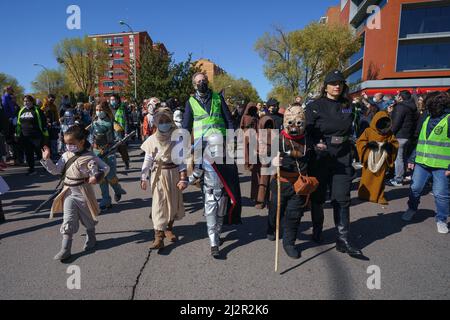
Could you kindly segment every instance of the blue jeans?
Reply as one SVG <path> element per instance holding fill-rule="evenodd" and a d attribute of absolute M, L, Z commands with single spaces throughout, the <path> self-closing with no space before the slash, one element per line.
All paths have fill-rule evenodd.
<path fill-rule="evenodd" d="M 417 164 L 414 171 L 410 192 L 408 205 L 410 209 L 417 211 L 420 203 L 421 194 L 426 184 L 431 177 L 433 178 L 433 191 L 437 210 L 436 221 L 446 223 L 449 215 L 449 211 L 450 207 L 449 202 L 450 201 L 449 190 L 450 178 L 445 176 L 446 169 L 435 169 L 422 166 Z"/>

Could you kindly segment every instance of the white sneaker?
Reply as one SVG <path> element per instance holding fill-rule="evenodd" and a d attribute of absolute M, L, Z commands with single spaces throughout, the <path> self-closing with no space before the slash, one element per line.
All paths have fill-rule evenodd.
<path fill-rule="evenodd" d="M 410 222 L 414 216 L 417 212 L 411 209 L 409 209 L 403 214 L 402 219 L 403 221 Z"/>
<path fill-rule="evenodd" d="M 448 226 L 447 223 L 442 222 L 438 222 L 437 225 L 438 233 L 443 234 L 448 234 L 449 232 Z"/>

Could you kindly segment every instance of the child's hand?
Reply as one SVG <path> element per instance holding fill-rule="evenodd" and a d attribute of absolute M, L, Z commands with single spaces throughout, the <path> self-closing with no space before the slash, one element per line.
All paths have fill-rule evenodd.
<path fill-rule="evenodd" d="M 284 158 L 282 158 L 280 153 L 278 153 L 277 157 L 275 157 L 272 161 L 272 165 L 275 167 L 281 167 L 283 159 Z"/>
<path fill-rule="evenodd" d="M 145 191 L 146 191 L 148 186 L 147 181 L 141 181 L 141 189 Z"/>
<path fill-rule="evenodd" d="M 90 177 L 88 181 L 89 184 L 94 185 L 98 183 L 97 179 L 94 175 L 93 177 Z"/>
<path fill-rule="evenodd" d="M 43 160 L 49 160 L 51 156 L 51 152 L 49 147 L 48 146 L 44 146 L 42 150 L 42 156 Z"/>
<path fill-rule="evenodd" d="M 408 168 L 411 172 L 412 171 L 415 169 L 415 164 L 413 163 L 408 163 Z"/>
<path fill-rule="evenodd" d="M 446 171 L 445 173 L 446 177 L 450 177 L 450 171 Z"/>
<path fill-rule="evenodd" d="M 179 181 L 177 185 L 177 186 L 180 191 L 185 191 L 183 190 L 187 189 L 188 185 L 188 182 L 186 181 Z"/>

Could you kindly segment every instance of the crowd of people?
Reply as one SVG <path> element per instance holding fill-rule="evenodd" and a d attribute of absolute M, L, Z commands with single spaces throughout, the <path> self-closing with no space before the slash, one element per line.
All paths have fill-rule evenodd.
<path fill-rule="evenodd" d="M 55 256 L 56 261 L 70 258 L 73 237 L 78 231 L 80 221 L 87 231 L 85 251 L 95 248 L 95 229 L 99 214 L 112 206 L 109 186 L 114 192 L 114 200 L 118 203 L 126 192 L 118 179 L 116 153 L 120 154 L 127 171 L 130 167 L 128 144 L 130 138 L 142 143 L 142 171 L 140 185 L 143 190 L 151 189 L 153 200 L 151 215 L 156 236 L 150 248 L 155 251 L 164 248 L 164 238 L 175 243 L 174 224 L 185 216 L 182 192 L 190 185 L 199 186 L 203 196 L 204 212 L 212 257 L 220 257 L 221 235 L 223 224 L 241 224 L 241 194 L 237 164 L 218 162 L 228 129 L 256 130 L 257 136 L 262 129 L 279 129 L 279 149 L 271 164 L 250 163 L 248 141 L 244 141 L 246 168 L 252 173 L 251 197 L 257 209 L 268 208 L 267 239 L 275 241 L 279 215 L 283 220 L 283 246 L 288 257 L 299 259 L 300 253 L 295 245 L 300 221 L 306 211 L 312 211 L 312 240 L 321 244 L 324 219 L 324 203 L 331 200 L 336 231 L 336 249 L 355 257 L 363 253 L 351 240 L 350 217 L 352 182 L 357 178 L 356 169 L 363 169 L 358 194 L 360 199 L 384 205 L 389 204 L 384 193 L 385 185 L 400 187 L 411 181 L 409 200 L 402 219 L 409 222 L 417 212 L 423 191 L 431 182 L 436 205 L 436 220 L 438 233 L 448 234 L 450 163 L 450 92 L 431 92 L 422 96 L 401 90 L 395 97 L 380 93 L 370 97 L 365 94 L 351 98 L 345 78 L 338 69 L 327 75 L 319 95 L 306 99 L 297 96 L 289 106 L 282 108 L 277 100 L 272 98 L 264 103 L 254 103 L 230 109 L 222 94 L 211 91 L 206 74 L 198 73 L 192 79 L 195 92 L 183 106 L 175 97 L 164 102 L 156 97 L 144 100 L 142 105 L 128 102 L 116 94 L 106 99 L 90 99 L 89 103 L 71 103 L 66 95 L 58 108 L 55 103 L 57 97 L 50 95 L 41 103 L 29 95 L 25 96 L 21 108 L 11 87 L 5 88 L 0 111 L 1 132 L 0 137 L 0 170 L 6 170 L 8 165 L 21 165 L 26 161 L 29 176 L 34 175 L 36 158 L 50 174 L 61 175 L 64 187 L 52 203 L 51 215 L 63 213 L 61 232 L 63 238 L 61 251 Z M 201 163 L 176 163 L 172 152 L 179 142 L 172 142 L 172 135 L 177 128 L 187 130 L 193 137 L 188 143 L 209 151 Z M 273 136 L 265 146 L 259 146 L 257 152 L 265 155 L 273 141 Z M 98 204 L 92 186 L 100 185 L 102 199 Z M 264 169 L 271 166 L 278 168 L 277 175 L 267 174 Z M 0 222 L 5 220 L 0 210 Z"/>

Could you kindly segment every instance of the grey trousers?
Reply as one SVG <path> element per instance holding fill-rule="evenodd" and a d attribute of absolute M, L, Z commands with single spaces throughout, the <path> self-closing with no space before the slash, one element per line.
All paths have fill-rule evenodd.
<path fill-rule="evenodd" d="M 80 223 L 88 230 L 94 230 L 97 223 L 92 217 L 86 202 L 82 194 L 75 191 L 69 191 L 70 194 L 65 198 L 64 203 L 64 208 L 63 223 L 60 229 L 61 234 L 66 235 L 72 236 L 78 232 Z"/>

